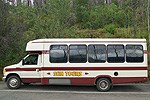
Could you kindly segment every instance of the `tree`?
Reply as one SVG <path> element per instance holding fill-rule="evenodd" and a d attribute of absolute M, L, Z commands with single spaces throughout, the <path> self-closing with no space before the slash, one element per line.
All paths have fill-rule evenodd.
<path fill-rule="evenodd" d="M 147 16 L 146 17 L 147 13 L 146 12 L 147 8 L 146 10 L 147 6 L 147 1 L 145 0 L 126 0 L 125 2 L 124 0 L 123 6 L 123 10 L 124 8 L 127 15 L 128 15 L 128 19 L 131 19 L 129 20 L 129 24 L 133 29 L 133 33 L 135 38 L 136 37 L 137 31 L 140 26 L 140 29 L 144 28 L 143 29 L 147 26 L 146 21 L 145 23 Z"/>
<path fill-rule="evenodd" d="M 20 54 L 20 48 L 21 50 L 20 46 L 18 46 L 19 42 L 20 44 L 22 39 L 21 37 L 21 33 L 20 35 L 18 31 L 17 33 L 17 27 L 16 23 L 17 19 L 16 18 L 18 17 L 13 17 L 12 9 L 14 9 L 14 6 L 10 6 L 8 3 L 4 3 L 4 2 L 0 0 L 0 49 L 1 47 L 0 51 L 0 55 L 1 59 L 0 60 L 0 64 L 2 64 L 4 66 L 13 62 L 14 62 L 20 58 L 21 57 Z M 17 57 L 18 59 L 16 59 Z"/>
<path fill-rule="evenodd" d="M 1 47 L 0 51 L 0 55 L 1 59 L 0 63 L 3 64 L 2 61 L 3 59 L 4 61 L 6 54 L 6 50 L 7 52 L 10 44 L 11 44 L 12 38 L 11 40 L 9 36 L 12 31 L 11 20 L 8 19 L 9 15 L 9 11 L 10 7 L 8 4 L 4 3 L 4 1 L 0 0 L 0 49 Z"/>

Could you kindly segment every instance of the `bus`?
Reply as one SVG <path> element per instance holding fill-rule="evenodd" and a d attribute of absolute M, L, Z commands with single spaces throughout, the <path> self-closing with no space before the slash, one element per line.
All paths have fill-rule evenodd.
<path fill-rule="evenodd" d="M 4 77 L 1 79 L 6 82 L 8 88 L 13 89 L 18 89 L 22 84 L 27 85 L 31 83 L 40 83 L 44 85 L 95 85 L 98 90 L 103 92 L 107 91 L 111 89 L 113 85 L 118 84 L 132 83 L 139 82 L 144 82 L 148 79 L 147 48 L 146 39 L 95 39 L 88 38 L 76 39 L 69 39 L 63 38 L 65 39 L 39 39 L 28 42 L 26 48 L 27 55 L 17 64 L 12 65 L 4 67 L 3 71 Z"/>

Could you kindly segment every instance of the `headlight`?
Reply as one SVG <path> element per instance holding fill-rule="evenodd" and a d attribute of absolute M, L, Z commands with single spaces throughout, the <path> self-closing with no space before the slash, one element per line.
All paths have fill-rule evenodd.
<path fill-rule="evenodd" d="M 3 76 L 6 72 L 5 67 L 3 70 Z"/>

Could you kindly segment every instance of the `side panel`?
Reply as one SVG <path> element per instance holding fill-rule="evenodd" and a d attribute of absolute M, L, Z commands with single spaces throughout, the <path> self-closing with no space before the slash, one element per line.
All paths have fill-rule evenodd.
<path fill-rule="evenodd" d="M 144 55 L 144 62 L 140 63 L 126 63 L 128 62 L 120 63 L 107 63 L 109 62 L 101 63 L 87 63 L 89 62 L 83 63 L 68 63 L 70 62 L 64 63 L 50 63 L 49 58 L 49 49 L 51 44 L 49 43 L 45 43 L 44 47 L 44 51 L 47 51 L 43 54 L 44 62 L 44 66 L 42 69 L 43 76 L 42 81 L 43 84 L 51 84 L 52 81 L 55 81 L 57 84 L 56 79 L 58 79 L 59 84 L 61 80 L 62 79 L 66 79 L 66 83 L 74 84 L 75 85 L 81 85 L 79 84 L 86 85 L 94 85 L 97 78 L 100 78 L 97 76 L 110 76 L 111 79 L 113 84 L 129 83 L 134 82 L 143 82 L 147 80 L 147 74 L 148 76 L 147 69 L 147 50 L 146 43 L 143 43 Z M 64 45 L 64 43 L 59 43 L 60 46 L 60 44 Z M 106 44 L 107 46 L 107 43 L 100 43 L 102 44 Z M 140 44 L 138 43 L 131 43 L 134 44 Z M 68 78 L 70 80 L 68 83 Z M 82 43 L 78 43 L 79 44 L 84 44 Z M 117 75 L 114 74 L 117 72 Z M 64 83 L 64 80 L 61 82 Z M 76 44 L 76 43 L 72 43 L 72 44 Z M 115 44 L 117 43 L 113 43 L 111 44 Z M 126 43 L 123 44 L 126 45 Z M 69 45 L 71 45 L 70 44 L 66 44 Z M 99 44 L 98 42 L 97 44 Z M 119 44 L 118 42 L 117 44 Z M 120 44 L 122 44 L 121 42 Z M 130 44 L 129 42 L 128 44 Z M 87 45 L 89 45 L 88 43 Z M 69 73 L 71 74 L 68 74 Z"/>

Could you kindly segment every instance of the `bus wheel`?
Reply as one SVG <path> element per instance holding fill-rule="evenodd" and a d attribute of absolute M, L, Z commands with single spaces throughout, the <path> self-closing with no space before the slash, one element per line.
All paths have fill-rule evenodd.
<path fill-rule="evenodd" d="M 96 86 L 98 90 L 102 92 L 106 92 L 106 91 L 110 90 L 111 86 L 110 80 L 106 78 L 101 78 L 96 82 Z"/>
<path fill-rule="evenodd" d="M 10 76 L 7 80 L 7 87 L 10 89 L 18 89 L 21 85 L 21 81 L 19 77 L 17 76 Z"/>

